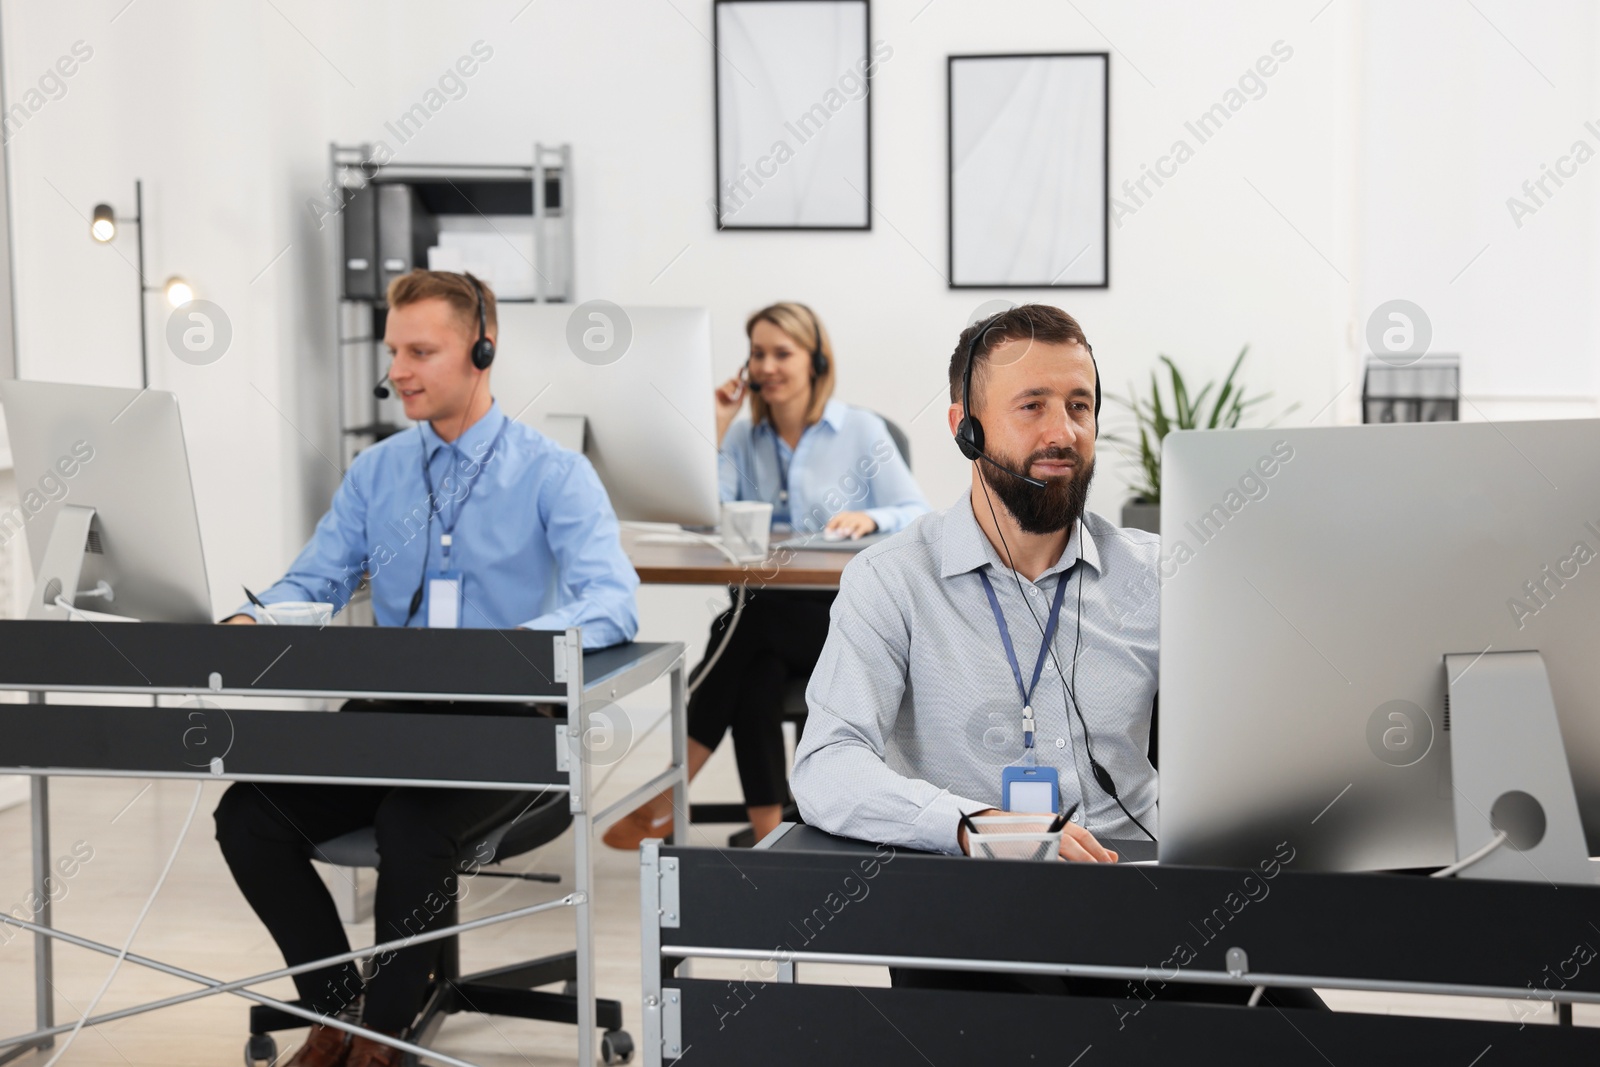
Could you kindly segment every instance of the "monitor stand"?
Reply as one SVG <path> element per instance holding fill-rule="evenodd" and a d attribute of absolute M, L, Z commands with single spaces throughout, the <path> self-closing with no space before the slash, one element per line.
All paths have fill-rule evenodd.
<path fill-rule="evenodd" d="M 57 604 L 57 597 L 65 597 L 65 602 L 75 606 L 90 530 L 96 514 L 95 508 L 78 505 L 64 505 L 57 513 L 37 574 L 36 582 L 26 615 L 26 619 L 59 621 L 69 619 L 70 613 Z"/>
<path fill-rule="evenodd" d="M 1448 691 L 1447 713 L 1453 774 L 1457 859 L 1463 859 L 1490 843 L 1499 831 L 1508 833 L 1506 843 L 1459 872 L 1457 877 L 1588 885 L 1596 884 L 1546 668 L 1538 651 L 1445 655 Z"/>

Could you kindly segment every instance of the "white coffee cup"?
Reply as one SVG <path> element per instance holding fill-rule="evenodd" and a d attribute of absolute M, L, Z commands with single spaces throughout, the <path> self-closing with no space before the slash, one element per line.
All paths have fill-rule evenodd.
<path fill-rule="evenodd" d="M 262 613 L 266 616 L 262 621 L 270 625 L 283 625 L 326 626 L 331 623 L 334 612 L 333 604 L 321 602 L 297 602 L 289 601 L 268 604 Z"/>
<path fill-rule="evenodd" d="M 736 556 L 742 559 L 765 560 L 769 552 L 773 505 L 765 502 L 737 501 L 722 503 L 720 530 L 724 546 Z"/>

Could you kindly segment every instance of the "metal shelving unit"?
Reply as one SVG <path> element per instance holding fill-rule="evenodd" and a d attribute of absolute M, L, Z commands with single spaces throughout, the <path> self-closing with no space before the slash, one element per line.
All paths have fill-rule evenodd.
<path fill-rule="evenodd" d="M 383 297 L 390 279 L 428 264 L 428 250 L 445 233 L 493 234 L 531 268 L 531 284 L 525 287 L 495 285 L 498 303 L 566 303 L 572 299 L 574 270 L 571 145 L 534 145 L 530 164 L 478 164 L 376 163 L 373 145 L 331 145 L 329 197 L 337 204 L 336 262 L 332 274 L 338 286 L 334 328 L 341 459 L 344 468 L 362 448 L 406 427 L 397 401 L 377 399 L 371 388 L 383 377 L 385 357 L 382 341 L 387 310 Z M 531 258 L 517 246 L 527 240 Z"/>

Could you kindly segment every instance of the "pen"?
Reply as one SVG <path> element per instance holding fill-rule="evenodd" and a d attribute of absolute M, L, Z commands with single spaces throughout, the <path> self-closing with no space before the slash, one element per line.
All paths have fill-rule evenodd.
<path fill-rule="evenodd" d="M 267 607 L 247 586 L 241 586 L 247 597 L 250 603 L 260 611 L 265 612 Z M 268 623 L 276 621 L 269 614 L 267 618 Z"/>
<path fill-rule="evenodd" d="M 1047 832 L 1052 833 L 1056 833 L 1063 829 L 1067 822 L 1069 822 L 1078 809 L 1078 804 L 1074 803 L 1067 810 L 1056 817 L 1051 823 Z"/>

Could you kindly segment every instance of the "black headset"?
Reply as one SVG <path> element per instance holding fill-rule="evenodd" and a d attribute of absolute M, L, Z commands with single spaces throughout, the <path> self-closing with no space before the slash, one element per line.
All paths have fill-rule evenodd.
<path fill-rule="evenodd" d="M 472 284 L 477 296 L 477 314 L 479 325 L 478 337 L 471 350 L 470 355 L 473 366 L 480 370 L 486 370 L 493 363 L 496 353 L 495 343 L 487 336 L 486 299 L 484 291 L 479 281 L 471 273 L 463 272 L 464 277 Z"/>
<path fill-rule="evenodd" d="M 822 331 L 819 320 L 814 312 L 809 306 L 797 303 L 792 306 L 803 308 L 812 321 L 815 341 L 810 354 L 813 381 L 827 373 L 830 365 L 828 357 L 822 350 Z M 751 381 L 749 387 L 752 392 L 759 394 L 761 390 L 761 384 Z M 749 361 L 747 357 L 744 374 L 748 375 L 748 367 Z"/>
<path fill-rule="evenodd" d="M 965 458 L 972 461 L 983 460 L 1040 488 L 1044 487 L 1038 480 L 1000 466 L 986 454 L 984 447 L 985 441 L 983 428 L 977 416 L 972 413 L 971 390 L 973 371 L 979 348 L 983 338 L 996 319 L 1013 309 L 1008 309 L 989 317 L 976 327 L 969 342 L 963 374 L 962 399 L 963 416 L 955 429 L 955 442 Z M 1100 377 L 1091 346 L 1085 340 L 1084 345 L 1090 356 L 1095 376 L 1093 413 L 1095 420 L 1094 433 L 1098 437 L 1099 417 L 1102 404 L 1102 394 Z"/>
<path fill-rule="evenodd" d="M 496 352 L 495 343 L 487 336 L 486 299 L 481 284 L 472 274 L 463 272 L 463 276 L 471 283 L 477 295 L 477 309 L 479 325 L 478 337 L 470 351 L 470 358 L 473 366 L 480 370 L 485 370 L 493 363 Z M 379 399 L 387 399 L 392 393 L 385 383 L 391 381 L 387 372 L 373 390 L 373 395 Z"/>
<path fill-rule="evenodd" d="M 815 313 L 808 305 L 798 304 L 794 305 L 803 308 L 812 321 L 814 336 L 814 344 L 811 354 L 811 363 L 814 377 L 819 378 L 827 373 L 829 368 L 829 360 L 822 350 L 822 329 Z"/>

